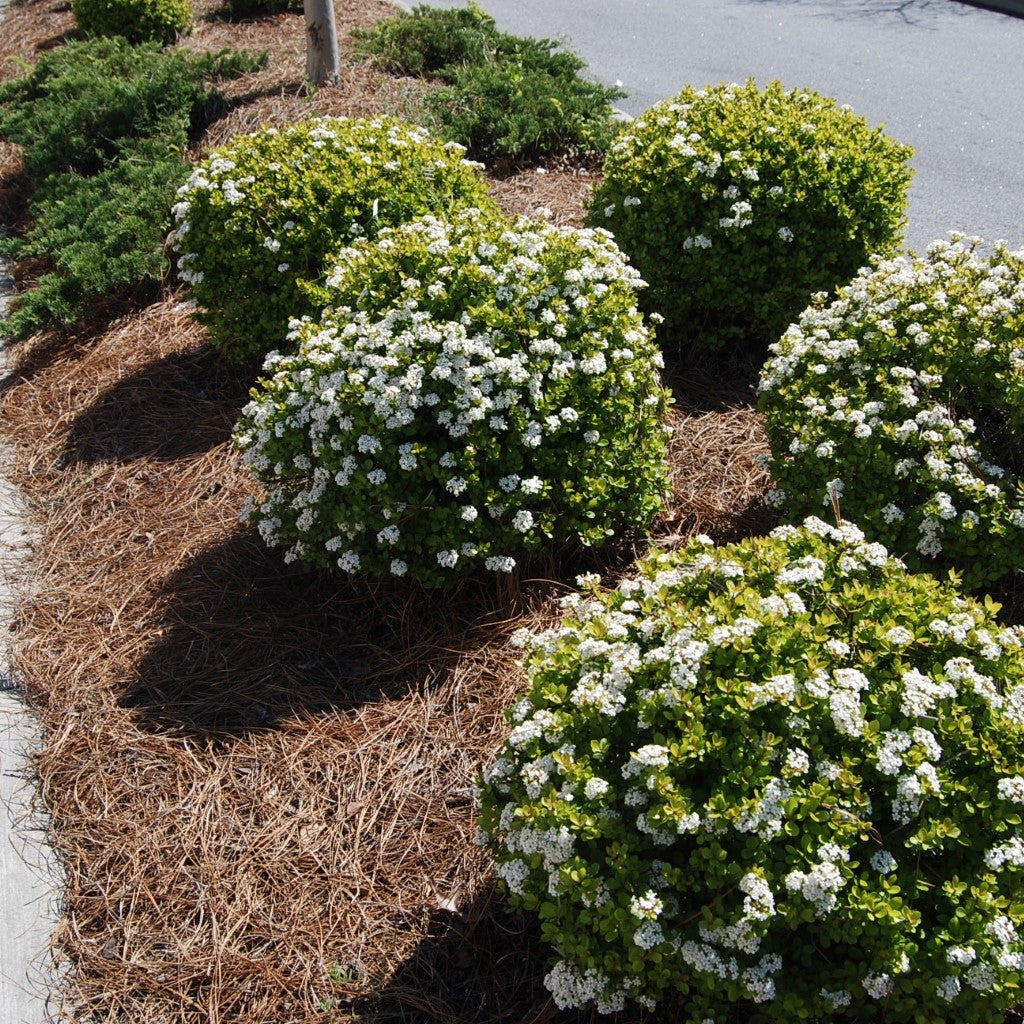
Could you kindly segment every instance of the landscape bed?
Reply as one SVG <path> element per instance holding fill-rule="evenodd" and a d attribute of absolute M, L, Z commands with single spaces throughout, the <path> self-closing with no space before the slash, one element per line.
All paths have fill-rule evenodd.
<path fill-rule="evenodd" d="M 354 585 L 286 566 L 238 516 L 254 485 L 229 444 L 254 372 L 221 362 L 189 315 L 186 293 L 169 284 L 158 301 L 137 310 L 100 309 L 78 328 L 48 331 L 10 349 L 14 367 L 0 394 L 4 440 L 12 452 L 11 476 L 26 496 L 40 539 L 31 566 L 31 588 L 16 623 L 15 665 L 47 738 L 36 759 L 40 804 L 68 877 L 52 951 L 63 978 L 59 1009 L 67 1020 L 124 1022 L 529 1021 L 590 1018 L 557 1011 L 542 983 L 549 956 L 528 917 L 510 915 L 495 892 L 490 855 L 476 846 L 472 780 L 506 736 L 503 712 L 526 688 L 511 633 L 551 625 L 578 571 L 597 571 L 613 583 L 637 552 L 626 547 L 499 586 L 473 578 L 443 597 L 400 582 Z M 761 502 L 769 477 L 755 460 L 768 450 L 752 400 L 755 369 L 748 365 L 726 386 L 713 366 L 670 373 L 676 400 L 670 449 L 672 495 L 655 530 L 655 543 L 670 549 L 699 531 L 725 541 L 767 531 L 774 521 Z M 195 156 L 241 132 L 306 116 L 399 113 L 421 83 L 386 76 L 345 58 L 339 87 L 307 95 L 302 85 L 304 22 L 295 14 L 234 23 L 210 12 L 183 45 L 196 51 L 238 47 L 271 52 L 267 69 L 224 86 L 229 106 L 196 147 Z M 579 224 L 595 171 L 541 167 L 490 181 L 496 198 L 510 213 L 550 208 L 555 222 Z M 67 6 L 55 0 L 29 0 L 11 7 L 4 23 L 3 74 L 67 38 L 73 27 Z M 5 147 L 1 197 L 7 224 L 22 222 L 26 189 L 14 147 Z M 393 13 L 382 1 L 336 4 L 345 52 L 347 31 Z"/>

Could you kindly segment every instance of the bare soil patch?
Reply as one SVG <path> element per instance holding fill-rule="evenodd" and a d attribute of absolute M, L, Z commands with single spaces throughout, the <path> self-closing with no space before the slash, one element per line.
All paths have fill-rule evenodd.
<path fill-rule="evenodd" d="M 255 371 L 221 363 L 190 316 L 182 294 L 169 285 L 159 302 L 137 310 L 99 310 L 90 325 L 38 336 L 12 351 L 15 371 L 0 393 L 0 430 L 39 530 L 34 594 L 17 617 L 17 666 L 48 737 L 36 765 L 54 844 L 69 873 L 63 915 L 52 946 L 66 979 L 60 1015 L 81 1022 L 259 1024 L 355 1021 L 539 1022 L 587 1017 L 556 1012 L 542 985 L 547 956 L 530 922 L 510 915 L 494 892 L 489 859 L 474 843 L 473 777 L 504 738 L 502 712 L 525 687 L 507 638 L 515 628 L 551 622 L 579 567 L 553 563 L 509 588 L 472 580 L 444 597 L 405 585 L 358 586 L 288 568 L 237 516 L 254 485 L 236 462 L 228 437 Z M 771 526 L 760 500 L 768 480 L 753 458 L 767 449 L 746 379 L 723 389 L 720 373 L 677 373 L 672 496 L 656 537 L 668 547 L 699 531 L 731 539 Z M 224 112 L 196 150 L 206 150 L 240 131 L 315 114 L 399 113 L 418 85 L 348 62 L 340 88 L 308 93 L 302 85 L 304 36 L 300 15 L 231 23 L 210 10 L 185 45 L 198 49 L 244 47 L 271 52 L 267 70 L 230 85 Z M 494 192 L 509 211 L 548 207 L 560 222 L 578 223 L 594 172 L 551 168 L 494 179 Z M 66 38 L 73 24 L 62 0 L 26 0 L 10 9 L 0 45 L 0 74 Z M 339 32 L 392 13 L 382 0 L 338 0 Z M 17 153 L 6 152 L 0 198 L 17 196 Z M 595 565 L 610 581 L 629 561 L 621 550 Z"/>

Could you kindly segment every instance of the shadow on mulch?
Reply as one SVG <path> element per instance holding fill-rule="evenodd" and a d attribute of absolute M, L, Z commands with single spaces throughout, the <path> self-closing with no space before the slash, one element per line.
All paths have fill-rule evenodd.
<path fill-rule="evenodd" d="M 12 341 L 0 338 L 0 346 L 11 355 L 12 368 L 8 374 L 0 380 L 0 396 L 25 382 L 33 380 L 63 359 L 73 360 L 83 355 L 104 336 L 112 321 L 125 313 L 125 306 L 111 307 L 107 316 L 97 307 L 87 324 L 51 328 L 29 338 Z"/>
<path fill-rule="evenodd" d="M 535 916 L 511 914 L 492 884 L 486 885 L 470 905 L 455 912 L 439 910 L 432 914 L 426 937 L 419 943 L 383 988 L 368 997 L 346 1001 L 343 986 L 338 987 L 339 1006 L 344 1006 L 354 1018 L 372 1024 L 396 1024 L 454 1022 L 461 1024 L 578 1024 L 595 1019 L 592 1011 L 558 1011 L 542 980 L 550 968 L 551 949 L 541 941 Z M 644 1019 L 635 1013 L 600 1017 L 611 1024 Z M 350 965 L 338 965 L 341 972 Z"/>
<path fill-rule="evenodd" d="M 284 720 L 402 698 L 448 676 L 459 661 L 492 640 L 516 611 L 482 581 L 467 580 L 443 598 L 412 583 L 353 584 L 284 564 L 279 553 L 267 548 L 254 529 L 239 529 L 232 537 L 202 552 L 171 575 L 155 598 L 165 610 L 161 635 L 143 657 L 122 706 L 137 710 L 142 729 L 178 736 L 238 737 L 276 727 Z M 515 604 L 529 603 L 530 595 L 520 595 Z M 545 585 L 534 586 L 537 597 Z"/>
<path fill-rule="evenodd" d="M 124 462 L 147 458 L 169 460 L 204 452 L 229 439 L 253 379 L 248 369 L 236 367 L 222 359 L 210 345 L 161 357 L 116 382 L 90 407 L 79 414 L 69 430 L 61 465 L 114 461 Z"/>
<path fill-rule="evenodd" d="M 723 353 L 681 353 L 670 350 L 665 351 L 663 377 L 666 386 L 671 390 L 677 406 L 688 415 L 727 411 L 743 406 L 753 406 L 756 402 L 756 389 L 760 372 L 767 354 L 742 351 Z"/>

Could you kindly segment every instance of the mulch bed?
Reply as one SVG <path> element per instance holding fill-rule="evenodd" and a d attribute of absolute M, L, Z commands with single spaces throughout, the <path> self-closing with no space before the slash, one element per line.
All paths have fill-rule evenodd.
<path fill-rule="evenodd" d="M 185 294 L 169 286 L 159 301 L 139 310 L 102 310 L 80 329 L 42 334 L 12 350 L 15 372 L 0 388 L 0 429 L 14 459 L 9 474 L 26 495 L 38 529 L 31 590 L 16 621 L 16 667 L 47 736 L 36 761 L 41 804 L 68 877 L 52 951 L 63 976 L 58 1013 L 66 1020 L 131 1024 L 297 1024 L 351 1021 L 541 1022 L 591 1019 L 557 1012 L 542 984 L 547 954 L 529 920 L 510 915 L 495 891 L 488 856 L 474 845 L 473 777 L 505 737 L 502 712 L 526 686 L 507 638 L 517 627 L 549 625 L 580 566 L 553 564 L 500 590 L 488 580 L 470 580 L 443 597 L 406 584 L 355 585 L 291 568 L 237 517 L 254 484 L 235 459 L 228 439 L 253 375 L 219 360 L 188 313 Z M 669 547 L 698 531 L 726 540 L 771 528 L 761 501 L 768 480 L 754 458 L 768 449 L 751 401 L 749 366 L 726 388 L 714 368 L 677 371 L 672 496 L 655 541 Z M 240 131 L 318 113 L 398 112 L 420 86 L 347 61 L 340 88 L 305 92 L 303 18 L 292 14 L 238 24 L 210 14 L 185 44 L 194 48 L 246 47 L 271 52 L 267 70 L 230 85 L 228 109 L 202 142 L 204 150 Z M 542 167 L 494 179 L 494 192 L 509 211 L 548 207 L 560 222 L 579 223 L 594 172 Z M 73 26 L 66 3 L 25 0 L 7 13 L 0 55 L 28 58 L 65 38 Z M 339 34 L 392 12 L 382 0 L 340 0 Z M 17 153 L 1 149 L 0 201 L 17 208 Z M 629 561 L 620 550 L 595 566 L 611 582 Z"/>

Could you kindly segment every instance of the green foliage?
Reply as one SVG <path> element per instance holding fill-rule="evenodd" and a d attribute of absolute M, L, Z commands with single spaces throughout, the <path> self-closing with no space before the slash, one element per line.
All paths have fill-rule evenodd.
<path fill-rule="evenodd" d="M 189 0 L 72 0 L 72 12 L 81 31 L 85 36 L 122 37 L 133 43 L 154 42 L 165 44 L 173 42 L 176 37 L 189 31 L 193 21 Z"/>
<path fill-rule="evenodd" d="M 167 267 L 161 250 L 169 227 L 168 209 L 177 189 L 188 175 L 188 166 L 175 149 L 160 141 L 137 140 L 103 171 L 88 178 L 72 173 L 55 175 L 48 183 L 51 191 L 62 198 L 38 204 L 34 223 L 24 238 L 7 239 L 0 246 L 4 254 L 21 260 L 40 258 L 53 263 L 55 269 L 41 276 L 35 288 L 24 295 L 3 326 L 4 334 L 21 339 L 51 324 L 73 322 L 88 302 L 130 289 L 138 300 L 152 296 Z"/>
<path fill-rule="evenodd" d="M 188 133 L 200 123 L 209 97 L 207 81 L 250 68 L 232 66 L 222 70 L 223 59 L 197 59 L 180 52 L 162 53 L 156 45 L 133 46 L 120 37 L 72 43 L 46 53 L 25 77 L 0 85 L 0 136 L 26 147 L 25 170 L 37 185 L 50 176 L 69 170 L 84 175 L 95 174 L 116 156 L 121 139 L 162 136 L 175 145 L 184 145 Z"/>
<path fill-rule="evenodd" d="M 536 159 L 557 154 L 590 155 L 605 152 L 616 130 L 611 101 L 625 95 L 620 89 L 610 89 L 579 77 L 586 63 L 551 40 L 518 37 L 497 31 L 493 19 L 472 2 L 467 8 L 443 10 L 422 5 L 356 34 L 358 51 L 392 73 L 437 77 L 449 84 L 428 94 L 424 105 L 432 127 L 446 137 L 463 144 L 475 158 Z"/>
<path fill-rule="evenodd" d="M 849 523 L 835 529 L 814 518 L 720 550 L 705 538 L 641 563 L 638 576 L 613 591 L 572 598 L 563 628 L 525 639 L 530 693 L 510 714 L 511 734 L 498 759 L 483 773 L 480 841 L 491 845 L 513 905 L 538 913 L 543 934 L 560 958 L 545 980 L 558 1005 L 615 1010 L 629 998 L 651 1007 L 673 991 L 684 996 L 686 1022 L 911 1021 L 998 1021 L 1020 1000 L 1024 911 L 1019 895 L 1024 864 L 1024 629 L 999 627 L 993 605 L 976 603 L 927 575 L 913 576 Z"/>
<path fill-rule="evenodd" d="M 760 400 L 774 457 L 775 502 L 794 519 L 818 510 L 836 493 L 846 513 L 913 568 L 942 572 L 952 568 L 974 589 L 1024 565 L 1024 258 L 998 244 L 990 257 L 977 252 L 978 241 L 955 236 L 952 242 L 934 242 L 924 258 L 900 257 L 865 270 L 828 305 L 823 301 L 811 306 L 774 347 L 761 375 Z"/>
<path fill-rule="evenodd" d="M 470 64 L 479 65 L 493 59 L 503 37 L 497 30 L 493 19 L 477 4 L 471 3 L 465 8 L 440 9 L 421 4 L 383 20 L 369 29 L 357 29 L 353 31 L 356 55 L 371 58 L 376 66 L 392 74 L 424 77 L 430 75 L 445 77 L 453 67 Z"/>
<path fill-rule="evenodd" d="M 760 92 L 752 79 L 747 84 L 685 89 L 679 96 L 656 105 L 627 127 L 608 153 L 603 184 L 594 193 L 588 221 L 608 228 L 651 286 L 645 302 L 666 317 L 665 336 L 684 347 L 714 350 L 739 342 L 762 348 L 775 341 L 815 293 L 844 284 L 876 252 L 887 256 L 899 248 L 904 222 L 911 150 L 884 135 L 848 109 L 810 91 L 786 90 L 776 81 Z"/>
<path fill-rule="evenodd" d="M 41 258 L 55 267 L 25 296 L 3 326 L 4 334 L 19 338 L 51 323 L 73 321 L 89 300 L 130 288 L 144 291 L 159 282 L 166 264 L 160 252 L 170 224 L 169 205 L 188 172 L 182 156 L 189 137 L 204 122 L 213 100 L 209 85 L 212 80 L 239 76 L 259 66 L 260 61 L 240 52 L 194 58 L 182 53 L 161 53 L 154 44 L 132 47 L 123 37 L 76 42 L 46 53 L 26 77 L 0 85 L 0 135 L 25 147 L 24 166 L 35 188 L 29 208 L 34 223 L 25 237 L 6 240 L 4 250 L 13 259 Z"/>
<path fill-rule="evenodd" d="M 528 553 L 542 547 L 603 545 L 613 533 L 646 529 L 660 508 L 666 482 L 664 418 L 668 397 L 658 378 L 659 354 L 635 306 L 636 275 L 606 234 L 464 212 L 448 223 L 429 216 L 356 244 L 342 253 L 319 298 L 328 306 L 319 318 L 297 324 L 298 354 L 270 357 L 234 437 L 267 494 L 252 516 L 267 542 L 287 548 L 286 559 L 370 576 L 407 575 L 439 587 L 477 568 L 511 573 Z"/>
<path fill-rule="evenodd" d="M 196 167 L 174 211 L 179 223 L 176 237 L 182 278 L 190 282 L 213 344 L 229 358 L 242 361 L 284 346 L 290 319 L 315 312 L 317 307 L 302 286 L 322 281 L 328 254 L 363 236 L 374 237 L 382 227 L 395 225 L 429 212 L 443 213 L 466 206 L 493 208 L 478 167 L 463 159 L 463 148 L 432 139 L 424 129 L 384 117 L 372 119 L 318 119 L 241 136 Z"/>
<path fill-rule="evenodd" d="M 471 154 L 482 159 L 501 157 L 517 160 L 533 160 L 556 154 L 591 155 L 605 152 L 617 128 L 610 101 L 625 94 L 581 78 L 578 73 L 586 64 L 572 53 L 556 50 L 550 41 L 524 40 L 521 45 L 512 47 L 494 62 L 453 67 L 448 75 L 451 84 L 429 92 L 424 103 L 439 131 L 466 146 Z"/>

